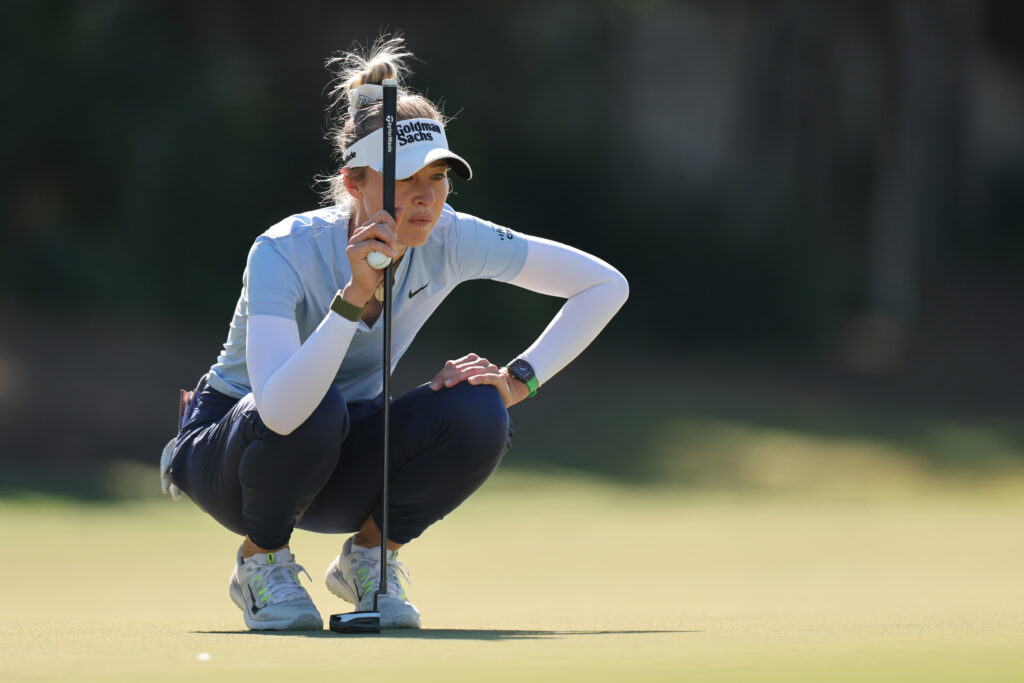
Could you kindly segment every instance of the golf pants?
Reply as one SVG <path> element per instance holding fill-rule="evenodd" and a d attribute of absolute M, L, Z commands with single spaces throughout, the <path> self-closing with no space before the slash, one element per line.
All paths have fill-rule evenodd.
<path fill-rule="evenodd" d="M 196 402 L 178 435 L 171 472 L 173 481 L 198 505 L 231 531 L 247 535 L 258 547 L 272 549 L 286 545 L 294 528 L 326 533 L 355 533 L 371 514 L 380 529 L 383 468 L 383 399 L 349 403 L 333 385 L 308 419 L 288 435 L 279 435 L 264 425 L 251 393 L 238 400 L 207 387 L 201 380 Z M 496 387 L 463 383 L 435 391 L 425 384 L 392 401 L 391 414 L 388 538 L 403 544 L 419 536 L 425 529 L 457 507 L 489 477 L 511 444 L 512 432 L 508 413 Z"/>

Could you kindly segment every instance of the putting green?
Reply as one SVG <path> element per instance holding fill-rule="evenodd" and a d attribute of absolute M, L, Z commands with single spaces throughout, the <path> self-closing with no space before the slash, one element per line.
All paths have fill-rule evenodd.
<path fill-rule="evenodd" d="M 78 504 L 42 499 L 0 501 L 6 545 L 0 603 L 0 679 L 7 681 L 309 680 L 336 677 L 364 681 L 710 681 L 1019 680 L 1024 668 L 1024 545 L 1019 537 L 1024 505 L 1021 488 L 939 492 L 894 498 L 758 497 L 610 486 L 564 479 L 500 473 L 470 501 L 401 553 L 414 579 L 408 591 L 423 611 L 424 630 L 347 638 L 332 633 L 267 635 L 247 632 L 225 589 L 237 540 L 187 502 L 172 504 L 168 499 L 102 504 Z M 340 546 L 340 539 L 298 532 L 292 547 L 313 578 L 311 593 L 324 615 L 351 609 L 325 591 L 323 571 Z"/>

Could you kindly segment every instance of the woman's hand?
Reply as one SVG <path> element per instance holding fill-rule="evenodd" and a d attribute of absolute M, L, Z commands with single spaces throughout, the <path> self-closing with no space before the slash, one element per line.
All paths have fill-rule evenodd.
<path fill-rule="evenodd" d="M 346 254 L 351 266 L 352 278 L 343 291 L 343 298 L 355 305 L 362 307 L 368 302 L 374 291 L 383 280 L 385 271 L 372 268 L 366 260 L 370 252 L 378 251 L 396 260 L 400 255 L 398 251 L 396 221 L 388 212 L 382 210 L 371 217 L 369 221 L 352 232 Z M 400 213 L 402 209 L 396 209 L 396 213 Z"/>
<path fill-rule="evenodd" d="M 509 407 L 529 397 L 529 389 L 525 384 L 512 377 L 504 367 L 500 368 L 489 361 L 473 352 L 459 359 L 447 361 L 444 367 L 430 382 L 430 386 L 434 391 L 452 387 L 464 381 L 474 385 L 491 385 L 497 388 L 506 406 Z"/>

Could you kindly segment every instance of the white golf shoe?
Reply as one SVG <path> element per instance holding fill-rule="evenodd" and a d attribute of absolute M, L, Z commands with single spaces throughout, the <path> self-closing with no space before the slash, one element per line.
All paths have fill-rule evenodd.
<path fill-rule="evenodd" d="M 322 630 L 323 620 L 306 590 L 299 582 L 298 573 L 306 573 L 307 578 L 311 578 L 304 568 L 297 564 L 293 555 L 287 548 L 271 553 L 259 553 L 243 559 L 239 548 L 237 563 L 230 577 L 229 592 L 233 601 L 243 612 L 246 625 L 252 630 Z"/>
<path fill-rule="evenodd" d="M 326 576 L 326 584 L 331 593 L 356 606 L 358 611 L 372 611 L 374 607 L 374 595 L 380 584 L 380 548 L 366 549 L 354 545 L 351 537 L 344 544 L 342 553 L 329 566 Z M 377 607 L 380 613 L 381 628 L 419 628 L 421 623 L 419 610 L 409 602 L 401 583 L 401 579 L 409 580 L 406 568 L 397 561 L 397 551 L 388 550 L 387 555 L 387 595 L 379 597 Z"/>

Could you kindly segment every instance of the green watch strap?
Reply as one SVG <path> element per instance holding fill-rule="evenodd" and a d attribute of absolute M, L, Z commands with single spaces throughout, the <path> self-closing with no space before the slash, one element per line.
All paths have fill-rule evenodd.
<path fill-rule="evenodd" d="M 330 309 L 338 314 L 342 317 L 353 322 L 358 322 L 362 317 L 365 307 L 358 307 L 343 299 L 341 289 L 336 294 L 331 304 Z"/>
<path fill-rule="evenodd" d="M 505 366 L 506 369 L 512 377 L 526 385 L 529 392 L 528 397 L 533 397 L 537 394 L 539 387 L 539 381 L 532 366 L 528 361 L 522 358 L 516 358 Z"/>

